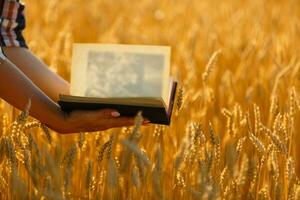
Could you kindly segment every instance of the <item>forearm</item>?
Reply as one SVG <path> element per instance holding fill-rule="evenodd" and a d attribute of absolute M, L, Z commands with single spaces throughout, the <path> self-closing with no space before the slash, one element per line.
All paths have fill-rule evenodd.
<path fill-rule="evenodd" d="M 30 99 L 31 99 L 32 104 L 30 111 L 30 115 L 36 118 L 43 123 L 47 124 L 50 127 L 58 127 L 64 117 L 58 105 L 43 93 L 39 88 L 35 86 L 33 82 L 29 79 L 12 63 L 8 60 L 4 60 L 0 65 L 0 97 L 21 110 L 23 110 Z"/>
<path fill-rule="evenodd" d="M 38 87 L 49 97 L 53 100 L 57 102 L 60 94 L 69 94 L 69 83 L 59 76 L 50 70 L 45 63 L 44 63 L 27 49 L 23 48 L 15 47 L 4 47 L 3 49 L 8 58 L 12 62 Z"/>

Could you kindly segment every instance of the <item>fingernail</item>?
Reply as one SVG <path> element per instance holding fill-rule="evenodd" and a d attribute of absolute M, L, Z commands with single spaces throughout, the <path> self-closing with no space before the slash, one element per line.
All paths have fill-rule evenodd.
<path fill-rule="evenodd" d="M 120 115 L 120 113 L 116 111 L 112 111 L 114 112 L 111 112 L 111 116 L 114 117 L 119 117 Z"/>
<path fill-rule="evenodd" d="M 144 120 L 145 125 L 146 124 L 150 123 L 150 121 L 146 119 L 147 120 Z"/>

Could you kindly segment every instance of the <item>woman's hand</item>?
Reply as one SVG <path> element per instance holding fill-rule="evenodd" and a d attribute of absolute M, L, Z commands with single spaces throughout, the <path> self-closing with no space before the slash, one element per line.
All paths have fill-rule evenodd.
<path fill-rule="evenodd" d="M 8 60 L 0 62 L 0 98 L 2 98 L 21 110 L 24 110 L 30 98 L 31 102 L 30 115 L 34 117 L 54 130 L 60 133 L 71 133 L 104 130 L 115 127 L 130 126 L 134 124 L 134 119 L 120 116 L 115 110 L 106 109 L 95 111 L 74 111 L 68 114 L 63 113 L 60 108 L 59 105 L 52 100 L 42 91 L 23 73 L 12 63 Z"/>
<path fill-rule="evenodd" d="M 104 110 L 90 111 L 86 111 L 82 110 L 78 111 L 73 111 L 68 114 L 64 114 L 63 120 L 58 125 L 54 127 L 49 127 L 60 133 L 72 133 L 84 131 L 85 132 L 100 131 L 116 127 L 130 126 L 134 125 L 134 118 L 125 117 L 121 117 L 117 111 L 109 109 L 102 109 Z M 144 124 L 148 123 L 144 120 Z"/>

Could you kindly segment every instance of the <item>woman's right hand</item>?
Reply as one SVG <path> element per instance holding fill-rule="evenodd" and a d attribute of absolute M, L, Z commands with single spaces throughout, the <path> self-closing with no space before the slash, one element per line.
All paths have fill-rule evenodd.
<path fill-rule="evenodd" d="M 70 133 L 85 132 L 102 131 L 108 129 L 117 127 L 130 126 L 134 125 L 134 117 L 121 117 L 117 110 L 107 109 L 103 109 L 101 110 L 91 111 L 87 111 L 83 110 L 73 111 L 67 114 L 63 112 L 63 120 L 57 125 L 53 127 L 50 126 L 50 128 L 60 133 L 65 133 L 63 134 Z M 144 125 L 148 123 L 147 121 L 144 121 Z"/>

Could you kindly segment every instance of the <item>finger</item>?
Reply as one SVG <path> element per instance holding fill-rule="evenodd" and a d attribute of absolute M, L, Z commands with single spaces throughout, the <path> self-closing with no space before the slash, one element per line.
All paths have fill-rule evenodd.
<path fill-rule="evenodd" d="M 98 121 L 98 124 L 94 121 L 89 127 L 84 129 L 85 133 L 86 132 L 103 131 L 111 128 L 115 128 L 119 127 L 130 126 L 134 125 L 134 118 L 122 117 L 118 118 L 112 118 L 108 119 L 107 117 L 105 120 L 105 118 L 100 121 Z"/>
<path fill-rule="evenodd" d="M 151 121 L 146 118 L 145 117 L 142 123 L 144 125 L 151 123 Z"/>
<path fill-rule="evenodd" d="M 92 116 L 96 118 L 94 119 L 105 118 L 115 118 L 120 117 L 120 113 L 116 110 L 110 109 L 100 109 L 102 110 L 90 111 L 96 116 Z"/>
<path fill-rule="evenodd" d="M 118 117 L 120 118 L 115 118 L 104 120 L 107 122 L 105 122 L 107 127 L 109 128 L 120 127 L 126 126 L 130 126 L 134 125 L 135 120 L 133 119 L 135 118 L 123 117 Z"/>

